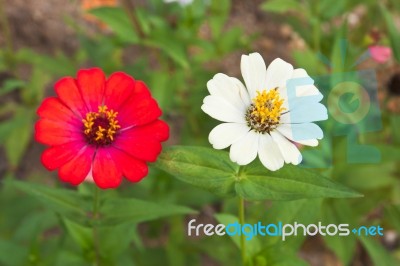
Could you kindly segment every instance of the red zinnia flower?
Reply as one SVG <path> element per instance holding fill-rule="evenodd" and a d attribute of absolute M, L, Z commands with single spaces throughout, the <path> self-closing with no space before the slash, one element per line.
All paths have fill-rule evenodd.
<path fill-rule="evenodd" d="M 35 126 L 35 137 L 37 141 L 50 146 L 42 155 L 41 160 L 44 166 L 50 170 L 58 169 L 58 173 L 61 180 L 77 186 L 88 177 L 92 176 L 95 183 L 101 188 L 115 188 L 120 184 L 124 175 L 129 181 L 137 182 L 147 175 L 148 169 L 146 162 L 154 162 L 162 149 L 161 142 L 167 140 L 169 136 L 169 126 L 158 118 L 163 114 L 156 101 L 152 98 L 149 90 L 142 81 L 136 81 L 130 76 L 122 72 L 113 73 L 107 80 L 102 70 L 97 68 L 78 71 L 76 79 L 69 77 L 62 78 L 55 85 L 56 97 L 46 98 L 36 112 L 41 117 Z"/>

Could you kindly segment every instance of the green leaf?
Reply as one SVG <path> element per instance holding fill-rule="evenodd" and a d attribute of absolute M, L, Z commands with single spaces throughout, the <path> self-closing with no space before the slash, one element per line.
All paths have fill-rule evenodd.
<path fill-rule="evenodd" d="M 28 250 L 26 247 L 22 247 L 14 243 L 0 239 L 0 261 L 1 265 L 8 266 L 23 265 L 27 265 L 28 261 Z"/>
<path fill-rule="evenodd" d="M 15 90 L 23 88 L 26 84 L 24 81 L 16 79 L 6 79 L 8 80 L 4 81 L 3 85 L 0 89 L 0 96 L 8 93 Z"/>
<path fill-rule="evenodd" d="M 308 198 L 335 198 L 358 197 L 361 195 L 344 186 L 324 177 L 316 172 L 313 172 L 309 170 L 291 165 L 287 165 L 278 171 L 272 172 L 267 170 L 258 162 L 255 164 L 250 165 L 243 170 L 243 177 L 240 181 L 239 186 L 236 187 L 237 192 L 245 198 L 258 200 L 266 198 L 280 200 L 288 200 Z"/>
<path fill-rule="evenodd" d="M 155 166 L 169 173 L 179 179 L 193 185 L 207 190 L 218 195 L 225 196 L 235 196 L 235 177 L 239 169 L 239 166 L 231 162 L 226 152 L 200 147 L 193 147 L 176 146 L 165 149 L 164 151 L 159 157 Z"/>
<path fill-rule="evenodd" d="M 348 3 L 348 1 L 344 0 L 336 0 L 335 4 L 333 5 L 331 0 L 322 0 L 324 1 L 320 1 L 319 12 L 320 15 L 326 20 L 332 19 L 334 17 L 339 15 L 343 15 L 348 10 L 347 7 L 346 3 Z"/>
<path fill-rule="evenodd" d="M 196 212 L 186 207 L 168 204 L 162 204 L 135 199 L 113 198 L 115 199 L 107 199 L 101 207 L 101 211 L 102 215 L 101 221 L 103 225 L 113 225 L 126 222 L 135 223 L 154 220 L 164 217 L 175 215 L 181 215 Z"/>
<path fill-rule="evenodd" d="M 83 35 L 80 35 L 80 43 L 83 51 L 87 54 L 88 58 L 92 64 L 102 68 L 105 73 L 111 73 L 122 68 L 122 50 L 121 45 L 112 38 L 109 36 L 99 36 L 95 38 Z M 104 60 L 105 57 L 108 60 Z M 101 45 L 98 44 L 101 43 Z"/>
<path fill-rule="evenodd" d="M 20 222 L 16 224 L 16 229 L 13 235 L 13 239 L 17 241 L 31 241 L 36 238 L 44 231 L 48 229 L 53 228 L 57 226 L 58 222 L 56 215 L 52 212 L 48 210 L 43 211 L 38 211 L 27 213 L 25 213 L 24 217 L 20 221 Z M 25 206 L 25 210 L 29 209 L 29 206 L 23 205 Z M 29 197 L 25 198 L 30 201 L 33 200 Z"/>
<path fill-rule="evenodd" d="M 43 55 L 33 51 L 29 49 L 20 49 L 17 54 L 17 58 L 20 63 L 25 63 L 32 64 L 34 70 L 38 68 L 45 73 L 49 74 L 58 75 L 74 75 L 76 72 L 76 67 L 74 63 L 71 58 L 61 53 L 51 56 Z"/>
<path fill-rule="evenodd" d="M 342 223 L 347 223 L 351 226 L 354 226 L 355 220 L 354 213 L 351 208 L 348 201 L 342 200 L 333 200 L 328 202 L 324 202 L 322 209 L 323 215 L 322 223 L 327 225 L 330 224 L 334 224 L 338 225 Z M 344 265 L 349 265 L 350 262 L 354 255 L 356 246 L 356 239 L 355 235 L 351 234 L 346 237 L 336 236 L 324 236 L 324 239 L 327 245 L 338 257 Z"/>
<path fill-rule="evenodd" d="M 88 227 L 83 226 L 70 220 L 64 217 L 63 221 L 66 228 L 69 234 L 72 238 L 82 249 L 86 251 L 90 250 L 93 246 L 93 236 L 92 229 Z"/>
<path fill-rule="evenodd" d="M 224 55 L 231 52 L 240 46 L 241 37 L 244 36 L 243 32 L 240 28 L 236 27 L 234 27 L 229 30 L 223 33 L 224 37 L 224 38 L 220 39 L 218 36 L 218 40 L 217 43 L 219 50 L 219 56 Z"/>
<path fill-rule="evenodd" d="M 277 200 L 290 200 L 308 198 L 318 198 L 331 197 L 335 198 L 346 197 L 357 197 L 361 195 L 312 171 L 299 167 L 287 165 L 278 171 L 269 171 L 258 161 L 241 168 L 230 160 L 227 152 L 201 147 L 174 146 L 164 150 L 155 165 L 159 168 L 169 173 L 179 179 L 195 186 L 200 187 L 221 196 L 240 196 L 247 200 L 262 200 L 266 199 Z"/>
<path fill-rule="evenodd" d="M 303 260 L 299 258 L 296 251 L 294 251 L 291 247 L 287 245 L 282 244 L 280 245 L 266 246 L 256 257 L 256 263 L 259 261 L 263 264 L 255 264 L 257 265 L 280 266 L 306 266 L 310 265 Z"/>
<path fill-rule="evenodd" d="M 124 252 L 132 241 L 133 240 L 136 227 L 136 224 L 130 223 L 131 222 L 109 226 L 103 226 L 101 225 L 96 228 L 96 236 L 94 236 L 93 227 L 85 226 L 64 218 L 63 221 L 68 232 L 74 241 L 78 244 L 85 254 L 89 254 L 89 256 L 95 256 L 94 251 L 94 237 L 97 237 L 99 252 L 103 260 L 114 261 L 116 256 Z M 102 222 L 100 219 L 100 225 Z"/>
<path fill-rule="evenodd" d="M 377 144 L 373 146 L 377 148 L 378 148 L 382 156 L 382 161 L 400 161 L 400 146 L 398 145 L 387 145 Z"/>
<path fill-rule="evenodd" d="M 48 72 L 39 68 L 34 68 L 31 75 L 29 83 L 27 85 L 22 92 L 22 96 L 24 103 L 35 105 L 41 102 L 44 96 L 46 85 L 51 81 L 51 77 L 48 73 Z M 29 110 L 32 114 L 36 113 L 32 110 Z"/>
<path fill-rule="evenodd" d="M 170 97 L 171 93 L 175 93 L 176 91 L 174 86 L 171 86 L 171 73 L 167 73 L 164 71 L 154 71 L 152 76 L 149 82 L 150 82 L 149 87 L 152 88 L 152 94 L 153 96 L 157 101 L 161 109 L 165 111 L 170 109 L 170 107 L 173 103 L 173 101 Z"/>
<path fill-rule="evenodd" d="M 399 261 L 396 261 L 386 249 L 376 241 L 374 239 L 367 236 L 360 236 L 359 238 L 366 249 L 367 250 L 369 255 L 372 260 L 374 265 L 378 265 L 393 266 L 399 265 Z"/>
<path fill-rule="evenodd" d="M 221 39 L 219 38 L 222 32 L 223 28 L 228 17 L 231 6 L 231 1 L 227 0 L 215 0 L 211 2 L 209 10 L 211 14 L 209 18 L 207 21 L 210 26 L 213 37 L 213 38 L 217 38 L 223 41 L 224 38 Z"/>
<path fill-rule="evenodd" d="M 152 38 L 143 41 L 143 45 L 144 44 L 150 47 L 160 48 L 165 54 L 177 63 L 180 67 L 187 69 L 189 66 L 187 55 L 185 47 L 182 43 L 177 41 L 176 38 L 169 36 L 164 32 L 160 31 L 159 34 L 153 34 Z"/>
<path fill-rule="evenodd" d="M 312 75 L 319 75 L 326 74 L 327 70 L 326 66 L 324 65 L 318 57 L 316 53 L 309 49 L 305 49 L 307 50 L 301 51 L 296 50 L 292 52 L 292 55 L 296 63 L 296 66 L 301 67 L 308 70 L 306 71 Z"/>
<path fill-rule="evenodd" d="M 110 226 L 102 226 L 98 228 L 99 246 L 100 254 L 105 258 L 111 261 L 115 261 L 114 257 L 116 257 L 125 251 L 129 246 L 129 245 L 133 240 L 136 228 L 136 224 L 132 224 L 131 222 Z"/>
<path fill-rule="evenodd" d="M 320 213 L 322 203 L 322 199 L 300 199 L 302 200 L 284 201 L 277 201 L 273 202 L 271 207 L 269 207 L 262 219 L 264 221 L 268 221 L 268 223 L 273 223 L 277 224 L 280 222 L 290 224 L 298 223 L 307 224 L 314 223 Z M 265 241 L 267 243 L 279 245 L 289 246 L 293 250 L 298 250 L 306 238 L 306 236 L 300 234 L 295 237 L 290 237 L 286 238 L 284 242 L 281 240 L 281 236 L 272 237 L 268 237 Z"/>
<path fill-rule="evenodd" d="M 18 189 L 38 199 L 45 205 L 54 211 L 58 213 L 63 214 L 68 216 L 74 220 L 86 217 L 87 204 L 76 191 L 45 186 L 39 184 L 31 183 L 24 181 L 5 181 L 8 183 Z"/>
<path fill-rule="evenodd" d="M 338 176 L 340 181 L 347 186 L 351 187 L 357 190 L 376 190 L 382 188 L 387 188 L 394 187 L 398 181 L 395 176 L 396 168 L 396 162 L 387 162 L 385 163 L 380 163 L 379 166 L 375 165 L 367 164 L 362 164 L 353 166 L 350 168 L 348 164 L 336 165 L 338 166 L 335 170 L 335 175 Z"/>
<path fill-rule="evenodd" d="M 394 227 L 397 232 L 400 232 L 400 206 L 398 205 L 389 205 L 385 206 L 385 216 L 389 221 L 393 227 Z"/>
<path fill-rule="evenodd" d="M 247 257 L 251 258 L 261 250 L 261 245 L 259 239 L 254 236 L 251 240 L 246 240 L 246 249 Z M 215 217 L 219 223 L 225 224 L 226 225 L 236 223 L 238 223 L 238 219 L 236 216 L 229 214 L 222 213 L 220 214 L 216 214 Z M 240 238 L 239 234 L 235 234 L 234 236 L 230 236 L 230 237 L 234 243 L 239 249 L 240 250 L 241 249 L 240 244 Z"/>
<path fill-rule="evenodd" d="M 300 18 L 299 18 L 295 16 L 288 16 L 285 18 L 285 22 L 290 25 L 293 29 L 294 32 L 301 36 L 301 37 L 306 43 L 308 47 L 313 47 L 315 44 L 315 38 L 311 29 L 310 31 L 310 27 L 312 27 L 311 22 L 310 20 L 306 22 Z M 309 54 L 312 56 L 309 58 L 305 57 L 307 56 L 302 56 L 306 58 L 306 61 L 302 61 L 302 63 L 306 64 L 307 59 L 311 59 L 312 61 L 315 56 L 315 54 Z M 316 72 L 312 72 L 310 73 L 314 73 Z M 304 15 L 307 16 L 307 14 Z M 306 70 L 309 71 L 309 69 Z"/>
<path fill-rule="evenodd" d="M 17 109 L 13 117 L 6 122 L 0 125 L 0 139 L 4 144 L 5 151 L 7 156 L 7 158 L 11 167 L 16 167 L 19 163 L 23 156 L 30 141 L 32 136 L 33 124 L 33 118 L 34 112 L 30 109 L 24 108 L 22 107 Z"/>
<path fill-rule="evenodd" d="M 294 0 L 271 0 L 266 2 L 260 7 L 265 11 L 267 11 L 277 13 L 284 13 L 290 10 L 294 10 L 299 11 L 304 9 L 300 1 Z"/>
<path fill-rule="evenodd" d="M 59 249 L 56 255 L 56 261 L 55 263 L 49 265 L 62 266 L 70 265 L 79 266 L 86 266 L 88 265 L 88 261 L 86 261 L 84 257 L 79 253 L 75 253 L 69 250 L 67 250 Z"/>
<path fill-rule="evenodd" d="M 381 5 L 381 9 L 388 32 L 389 38 L 395 59 L 399 62 L 400 62 L 400 32 L 396 27 L 394 18 L 386 8 L 384 5 Z"/>
<path fill-rule="evenodd" d="M 89 13 L 91 13 L 109 26 L 121 40 L 130 43 L 135 44 L 139 42 L 139 38 L 137 34 L 134 29 L 132 24 L 124 10 L 122 8 L 112 7 L 100 7 L 102 8 L 91 9 Z"/>

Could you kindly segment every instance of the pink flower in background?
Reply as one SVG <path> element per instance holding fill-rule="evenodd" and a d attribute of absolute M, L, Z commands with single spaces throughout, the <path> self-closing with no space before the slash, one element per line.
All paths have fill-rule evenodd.
<path fill-rule="evenodd" d="M 380 64 L 384 64 L 385 63 L 391 58 L 392 52 L 391 48 L 384 46 L 377 45 L 373 45 L 369 47 L 369 51 L 371 56 L 374 61 Z"/>

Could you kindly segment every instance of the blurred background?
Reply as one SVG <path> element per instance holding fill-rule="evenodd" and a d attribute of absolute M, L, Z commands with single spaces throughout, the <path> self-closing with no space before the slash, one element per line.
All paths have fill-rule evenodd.
<path fill-rule="evenodd" d="M 40 164 L 40 154 L 45 148 L 33 141 L 33 125 L 37 118 L 35 113 L 43 98 L 54 95 L 53 84 L 62 76 L 75 76 L 77 69 L 95 66 L 101 67 L 107 74 L 120 70 L 147 84 L 163 110 L 163 117 L 171 126 L 171 138 L 165 145 L 192 145 L 209 146 L 207 135 L 217 123 L 199 110 L 203 99 L 207 94 L 206 82 L 219 72 L 240 78 L 240 56 L 250 52 L 260 52 L 267 64 L 278 57 L 307 70 L 326 97 L 332 87 L 350 78 L 346 73 L 353 73 L 368 93 L 373 104 L 373 122 L 366 120 L 358 125 L 354 141 L 376 147 L 382 155 L 379 159 L 370 161 L 368 156 L 357 163 L 349 163 L 346 134 L 339 134 L 337 122 L 332 117 L 324 124 L 326 135 L 317 155 L 303 147 L 305 166 L 315 168 L 323 174 L 364 194 L 364 198 L 352 199 L 303 200 L 284 202 L 251 202 L 247 207 L 248 221 L 349 223 L 353 225 L 381 225 L 385 229 L 383 237 L 297 237 L 283 243 L 273 239 L 263 239 L 262 247 L 252 259 L 253 265 L 400 265 L 400 2 L 396 0 L 377 1 L 373 0 L 265 0 L 182 0 L 178 1 L 146 0 L 0 0 L 0 177 L 1 183 L 0 204 L 0 265 L 94 265 L 92 243 L 85 238 L 85 228 L 91 223 L 80 218 L 64 208 L 79 207 L 79 203 L 71 201 L 69 193 L 75 193 L 85 200 L 90 199 L 92 184 L 84 184 L 76 188 L 60 183 L 55 172 L 50 173 Z M 240 265 L 239 252 L 228 237 L 188 237 L 186 233 L 187 221 L 194 217 L 199 222 L 216 223 L 214 214 L 236 212 L 235 200 L 219 198 L 205 191 L 189 186 L 152 167 L 149 176 L 137 184 L 125 183 L 117 190 L 103 192 L 102 198 L 133 198 L 155 203 L 153 215 L 126 218 L 112 234 L 104 231 L 101 247 L 104 265 Z M 159 202 L 171 204 L 170 212 L 157 208 Z M 134 203 L 131 209 L 121 209 L 121 213 L 137 212 Z M 190 208 L 199 212 L 189 215 L 180 207 Z"/>

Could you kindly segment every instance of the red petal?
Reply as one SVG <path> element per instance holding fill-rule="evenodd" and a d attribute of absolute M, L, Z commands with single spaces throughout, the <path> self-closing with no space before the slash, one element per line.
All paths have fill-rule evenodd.
<path fill-rule="evenodd" d="M 119 110 L 118 121 L 122 128 L 125 128 L 131 126 L 135 126 L 142 125 L 146 124 L 155 120 L 161 116 L 162 112 L 157 103 L 151 96 L 147 88 L 143 82 L 137 80 L 135 87 L 135 92 L 124 104 Z"/>
<path fill-rule="evenodd" d="M 76 157 L 75 157 L 67 163 L 60 167 L 59 172 L 59 176 L 62 181 L 71 183 L 73 185 L 77 185 L 81 183 L 85 179 L 89 172 L 91 168 L 93 156 L 95 149 L 89 146 L 85 146 Z"/>
<path fill-rule="evenodd" d="M 56 169 L 63 165 L 74 158 L 85 145 L 86 144 L 80 141 L 72 142 L 56 146 L 51 147 L 47 149 L 42 153 L 41 160 L 42 164 L 49 170 L 51 171 Z"/>
<path fill-rule="evenodd" d="M 113 146 L 114 146 L 124 151 L 130 155 L 136 158 L 141 160 L 154 162 L 161 151 L 162 147 L 159 141 L 154 139 L 150 136 L 140 136 L 135 134 L 134 130 L 127 130 L 120 133 L 115 139 Z"/>
<path fill-rule="evenodd" d="M 134 91 L 135 94 L 142 94 L 149 97 L 151 96 L 151 94 L 148 88 L 144 82 L 142 81 L 136 81 Z"/>
<path fill-rule="evenodd" d="M 107 81 L 106 85 L 105 94 L 105 104 L 109 109 L 113 109 L 114 111 L 118 111 L 120 106 L 134 93 L 135 81 L 132 77 L 122 72 L 116 72 L 111 75 Z"/>
<path fill-rule="evenodd" d="M 86 107 L 77 85 L 76 80 L 70 77 L 65 77 L 58 81 L 55 85 L 55 90 L 60 100 L 76 114 L 81 118 L 85 116 L 88 111 Z"/>
<path fill-rule="evenodd" d="M 37 121 L 35 125 L 35 139 L 39 142 L 48 145 L 59 145 L 74 141 L 84 141 L 83 134 L 80 130 L 75 127 L 71 125 L 61 121 L 57 122 L 50 120 L 46 119 L 42 119 Z"/>
<path fill-rule="evenodd" d="M 153 139 L 163 142 L 161 141 L 166 141 L 169 137 L 169 128 L 168 124 L 161 120 L 157 120 L 155 121 L 150 123 L 142 126 L 134 127 L 128 130 L 125 131 L 127 131 L 129 136 L 131 137 L 142 138 L 155 138 Z"/>
<path fill-rule="evenodd" d="M 57 98 L 56 97 L 52 97 L 50 98 L 46 98 L 42 103 L 39 108 L 38 107 L 37 114 L 42 118 L 44 118 L 55 121 L 63 121 L 70 124 L 77 126 L 82 126 L 82 123 L 80 119 L 65 105 Z"/>
<path fill-rule="evenodd" d="M 93 163 L 92 175 L 95 182 L 100 188 L 105 189 L 110 188 L 114 188 L 118 187 L 122 180 L 122 173 L 120 169 L 114 160 L 110 153 L 109 148 L 99 148 L 96 153 Z"/>
<path fill-rule="evenodd" d="M 77 75 L 77 83 L 79 87 L 82 97 L 87 107 L 90 111 L 97 112 L 99 107 L 102 103 L 104 95 L 105 85 L 105 76 L 102 70 L 98 68 L 91 68 L 93 69 L 80 70 Z"/>
<path fill-rule="evenodd" d="M 110 148 L 110 153 L 116 163 L 117 163 L 121 170 L 123 174 L 129 181 L 134 182 L 138 182 L 145 177 L 148 173 L 148 169 L 147 165 L 144 161 L 138 160 L 130 156 L 126 153 L 122 151 L 115 148 Z"/>

